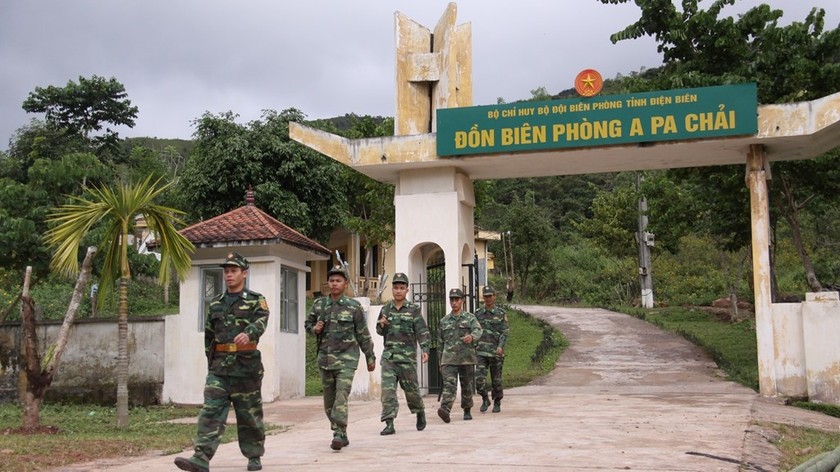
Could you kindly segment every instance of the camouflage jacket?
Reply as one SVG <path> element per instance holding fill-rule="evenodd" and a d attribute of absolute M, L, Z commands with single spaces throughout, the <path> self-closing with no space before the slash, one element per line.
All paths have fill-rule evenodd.
<path fill-rule="evenodd" d="M 383 328 L 378 321 L 375 327 L 377 334 L 384 336 L 384 348 L 382 359 L 397 363 L 416 363 L 416 347 L 418 343 L 423 353 L 428 353 L 430 346 L 430 335 L 426 323 L 420 313 L 420 305 L 407 301 L 398 310 L 392 300 L 383 306 L 380 312 L 379 319 L 386 318 L 389 323 Z"/>
<path fill-rule="evenodd" d="M 368 365 L 376 363 L 372 340 L 361 305 L 355 300 L 342 295 L 337 301 L 333 301 L 329 296 L 319 298 L 314 302 L 311 310 L 305 322 L 305 328 L 318 338 L 317 366 L 327 370 L 337 370 L 347 368 L 357 368 L 361 350 L 365 355 Z M 324 321 L 324 326 L 320 335 L 315 334 L 314 327 L 318 321 Z"/>
<path fill-rule="evenodd" d="M 209 372 L 219 375 L 238 376 L 249 376 L 263 373 L 260 351 L 254 350 L 234 353 L 214 352 L 215 344 L 233 343 L 236 335 L 246 333 L 252 342 L 257 342 L 266 329 L 269 313 L 266 300 L 261 294 L 245 289 L 239 294 L 232 296 L 225 292 L 214 297 L 210 303 L 205 322 L 205 351 L 208 358 Z"/>
<path fill-rule="evenodd" d="M 485 307 L 478 309 L 475 314 L 483 330 L 482 335 L 476 346 L 477 355 L 485 357 L 496 357 L 496 351 L 499 347 L 504 348 L 509 332 L 509 326 L 505 310 L 499 307 L 495 306 L 489 310 Z"/>
<path fill-rule="evenodd" d="M 477 360 L 475 346 L 482 333 L 481 327 L 474 315 L 463 310 L 457 317 L 451 312 L 440 320 L 438 333 L 439 346 L 443 346 L 440 365 L 461 365 L 476 364 Z M 464 343 L 463 338 L 469 334 L 473 339 L 470 344 Z"/>

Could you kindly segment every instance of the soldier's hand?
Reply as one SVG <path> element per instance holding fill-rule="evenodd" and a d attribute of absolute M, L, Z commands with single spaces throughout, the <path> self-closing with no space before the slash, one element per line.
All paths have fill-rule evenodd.
<path fill-rule="evenodd" d="M 504 356 L 504 352 L 503 348 L 499 347 L 496 350 L 497 357 L 498 356 Z"/>
<path fill-rule="evenodd" d="M 469 334 L 463 338 L 463 340 L 465 344 L 469 344 L 473 341 L 473 337 Z"/>
<path fill-rule="evenodd" d="M 234 338 L 234 343 L 238 346 L 242 346 L 250 342 L 250 340 L 249 336 L 245 333 L 238 333 Z"/>
<path fill-rule="evenodd" d="M 388 325 L 388 321 L 386 317 L 384 317 L 384 316 L 380 318 L 379 321 L 381 327 L 384 327 Z"/>
<path fill-rule="evenodd" d="M 367 364 L 367 369 L 369 372 L 373 372 L 375 369 L 375 361 Z"/>
<path fill-rule="evenodd" d="M 425 352 L 423 352 L 421 356 L 421 360 L 424 364 L 425 363 L 428 361 L 429 357 L 429 353 Z"/>
<path fill-rule="evenodd" d="M 317 322 L 314 327 L 314 331 L 316 334 L 320 334 L 323 329 L 324 325 L 324 322 L 321 320 L 317 321 Z"/>

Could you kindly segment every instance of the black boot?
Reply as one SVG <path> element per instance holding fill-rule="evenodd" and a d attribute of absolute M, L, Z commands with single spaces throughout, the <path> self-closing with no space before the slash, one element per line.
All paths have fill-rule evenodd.
<path fill-rule="evenodd" d="M 417 416 L 416 427 L 418 431 L 422 431 L 425 429 L 426 425 L 426 421 L 425 412 L 423 411 L 419 411 L 421 412 L 418 412 L 416 416 Z"/>
<path fill-rule="evenodd" d="M 472 414 L 471 416 L 470 408 L 465 408 L 464 410 L 464 414 L 463 419 L 466 420 L 472 420 Z"/>
<path fill-rule="evenodd" d="M 500 408 L 500 404 L 501 400 L 499 399 L 498 399 L 494 401 L 494 405 L 492 411 L 493 413 L 497 413 L 501 411 Z"/>
<path fill-rule="evenodd" d="M 395 434 L 395 430 L 393 422 L 393 419 L 386 419 L 386 425 L 384 429 L 380 432 L 380 435 L 391 435 Z"/>
<path fill-rule="evenodd" d="M 486 412 L 491 403 L 489 396 L 485 394 L 481 396 L 483 400 L 480 409 L 481 412 Z"/>

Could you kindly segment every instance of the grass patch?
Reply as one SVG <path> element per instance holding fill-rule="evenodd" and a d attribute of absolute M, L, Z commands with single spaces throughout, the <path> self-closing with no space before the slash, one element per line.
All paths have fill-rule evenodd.
<path fill-rule="evenodd" d="M 172 454 L 192 447 L 196 429 L 195 423 L 172 423 L 168 420 L 189 417 L 196 418 L 200 408 L 196 406 L 163 406 L 131 409 L 129 413 L 129 426 L 125 428 L 116 428 L 116 408 L 82 405 L 47 404 L 41 408 L 41 421 L 43 426 L 50 426 L 53 432 L 49 434 L 21 434 L 14 431 L 22 426 L 22 406 L 13 404 L 0 404 L 0 472 L 30 472 L 111 457 L 132 457 L 151 453 Z M 222 438 L 223 443 L 235 441 L 237 436 L 235 427 L 228 427 Z M 282 429 L 278 426 L 266 424 L 266 432 Z"/>
<path fill-rule="evenodd" d="M 543 321 L 535 318 L 519 310 L 506 308 L 510 328 L 510 334 L 505 347 L 505 359 L 503 373 L 503 384 L 505 388 L 510 388 L 525 385 L 536 378 L 547 374 L 552 371 L 559 356 L 568 345 L 568 341 L 564 338 L 562 334 Z"/>
<path fill-rule="evenodd" d="M 44 405 L 41 410 L 41 423 L 58 429 L 52 434 L 4 434 L 9 429 L 19 428 L 22 424 L 22 405 L 2 404 L 0 408 L 0 465 L 1 471 L 34 471 L 108 457 L 135 456 L 157 450 L 164 454 L 175 453 L 192 446 L 192 440 L 195 434 L 195 424 L 171 424 L 167 420 L 198 415 L 199 408 L 167 406 L 131 409 L 129 415 L 129 428 L 115 427 L 116 409 L 107 407 L 76 405 Z M 224 441 L 229 441 L 234 432 L 226 432 Z"/>
<path fill-rule="evenodd" d="M 779 433 L 779 438 L 773 442 L 782 453 L 783 457 L 780 466 L 780 470 L 790 470 L 816 456 L 825 452 L 834 450 L 840 443 L 840 433 L 829 433 L 809 428 L 799 427 L 777 424 L 770 425 Z"/>
<path fill-rule="evenodd" d="M 757 391 L 759 387 L 756 336 L 755 329 L 751 322 L 727 323 L 721 322 L 714 316 L 699 309 L 676 307 L 646 309 L 629 307 L 612 307 L 613 310 L 629 314 L 654 324 L 666 330 L 680 335 L 706 350 L 730 379 Z"/>
<path fill-rule="evenodd" d="M 830 404 L 807 402 L 809 401 L 797 401 L 792 403 L 792 405 L 801 408 L 819 412 L 823 413 L 827 415 L 840 418 L 840 406 Z"/>

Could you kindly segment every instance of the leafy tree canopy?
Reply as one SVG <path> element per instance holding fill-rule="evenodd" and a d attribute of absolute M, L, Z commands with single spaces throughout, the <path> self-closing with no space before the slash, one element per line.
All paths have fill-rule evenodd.
<path fill-rule="evenodd" d="M 306 115 L 295 109 L 288 109 L 281 112 L 265 111 L 260 119 L 244 125 L 236 122 L 237 115 L 228 112 L 217 115 L 206 113 L 196 121 L 195 147 L 181 177 L 177 191 L 183 208 L 194 218 L 203 219 L 221 214 L 241 206 L 249 187 L 254 188 L 256 205 L 292 227 L 317 240 L 326 241 L 332 229 L 340 224 L 347 213 L 348 203 L 344 185 L 349 170 L 337 163 L 291 140 L 288 131 L 289 121 L 303 122 Z"/>
<path fill-rule="evenodd" d="M 134 127 L 139 108 L 131 105 L 124 86 L 114 78 L 107 79 L 95 75 L 90 78 L 80 76 L 78 83 L 71 80 L 63 87 L 49 86 L 35 88 L 23 103 L 23 109 L 30 113 L 44 113 L 45 120 L 49 125 L 90 139 L 93 132 L 100 132 L 105 126 L 105 133 L 94 140 L 106 143 L 115 144 L 117 133 L 106 125 Z"/>

